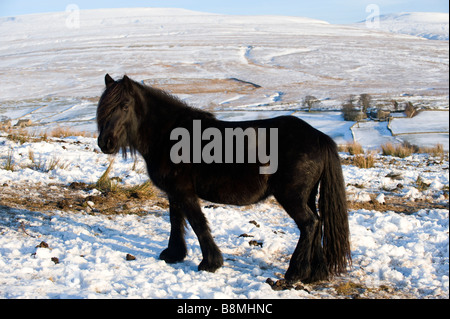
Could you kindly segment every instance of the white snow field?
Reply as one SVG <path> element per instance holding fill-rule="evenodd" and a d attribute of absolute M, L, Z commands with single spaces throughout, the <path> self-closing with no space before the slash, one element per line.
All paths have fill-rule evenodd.
<path fill-rule="evenodd" d="M 286 270 L 299 235 L 294 223 L 281 208 L 272 201 L 244 207 L 205 204 L 203 209 L 209 221 L 214 238 L 224 255 L 225 265 L 214 274 L 196 271 L 202 255 L 197 239 L 189 226 L 187 232 L 188 256 L 184 262 L 170 265 L 158 259 L 159 254 L 167 245 L 170 229 L 168 208 L 143 203 L 142 214 L 129 214 L 119 208 L 115 214 L 105 215 L 86 199 L 88 205 L 95 209 L 75 210 L 42 209 L 38 213 L 8 205 L 0 205 L 0 298 L 314 298 L 348 298 L 352 295 L 336 292 L 336 286 L 308 285 L 300 290 L 273 291 L 265 282 L 267 278 L 280 279 Z M 372 169 L 360 169 L 353 165 L 343 165 L 348 199 L 357 203 L 369 202 L 374 199 L 381 203 L 390 196 L 404 202 L 416 202 L 424 204 L 413 213 L 359 209 L 349 210 L 353 264 L 348 273 L 330 283 L 351 283 L 362 289 L 357 295 L 368 298 L 448 298 L 449 217 L 448 209 L 434 208 L 433 203 L 448 203 L 448 155 L 445 160 L 424 155 L 414 155 L 405 159 L 377 156 L 379 163 Z M 75 182 L 95 184 L 110 163 L 110 157 L 99 152 L 95 138 L 75 137 L 49 139 L 48 141 L 19 143 L 8 138 L 3 134 L 0 138 L 0 187 L 6 195 L 7 190 L 21 189 L 31 201 L 43 196 L 39 189 L 52 189 Z M 142 160 L 137 163 L 130 159 L 115 159 L 110 177 L 120 177 L 122 185 L 138 185 L 148 180 Z M 14 170 L 6 170 L 4 165 L 11 150 Z M 42 165 L 38 168 L 30 166 L 30 150 Z M 84 198 L 101 192 L 93 189 L 79 192 Z M 49 171 L 48 164 L 57 158 L 59 165 Z M 419 179 L 428 186 L 421 190 L 418 184 Z M 126 260 L 126 254 L 132 254 L 136 260 Z M 41 242 L 47 243 L 49 247 L 39 247 Z M 257 245 L 248 244 L 253 240 Z"/>
<path fill-rule="evenodd" d="M 104 77 L 107 72 L 115 78 L 128 74 L 131 78 L 169 90 L 194 106 L 214 111 L 219 118 L 228 120 L 249 119 L 286 114 L 299 116 L 331 136 L 339 143 L 355 140 L 371 150 L 388 141 L 400 141 L 406 136 L 426 145 L 440 143 L 448 148 L 448 101 L 449 76 L 448 71 L 449 48 L 446 40 L 428 40 L 419 37 L 370 29 L 360 25 L 335 25 L 307 18 L 272 16 L 229 16 L 174 9 L 141 8 L 53 13 L 0 18 L 0 122 L 15 124 L 20 120 L 29 119 L 34 123 L 28 130 L 42 132 L 59 126 L 94 133 L 96 104 L 104 86 Z M 246 207 L 204 204 L 204 209 L 216 242 L 223 252 L 225 265 L 214 274 L 196 271 L 202 255 L 196 238 L 189 226 L 187 232 L 188 256 L 184 262 L 170 265 L 158 259 L 159 253 L 166 247 L 170 231 L 168 208 L 156 204 L 142 207 L 143 214 L 126 214 L 119 209 L 116 214 L 102 215 L 87 199 L 86 210 L 43 209 L 32 211 L 2 201 L 7 192 L 26 193 L 31 199 L 43 197 L 38 188 L 56 190 L 73 182 L 95 184 L 109 165 L 111 159 L 99 151 L 95 138 L 83 137 L 49 138 L 45 141 L 22 141 L 12 138 L 10 130 L 0 131 L 0 235 L 0 298 L 276 298 L 318 299 L 323 298 L 449 298 L 448 156 L 412 155 L 404 159 L 375 155 L 376 166 L 364 170 L 347 163 L 343 166 L 349 202 L 362 204 L 374 203 L 373 208 L 353 208 L 349 210 L 353 264 L 348 273 L 329 282 L 276 292 L 265 282 L 267 278 L 280 279 L 286 270 L 299 235 L 294 223 L 273 200 Z M 343 120 L 339 111 L 345 98 L 364 93 L 371 94 L 378 103 L 394 100 L 413 103 L 427 109 L 440 109 L 412 119 L 401 118 L 388 122 L 365 122 L 357 126 Z M 109 174 L 126 186 L 140 185 L 148 180 L 143 161 L 123 160 L 118 156 Z M 321 112 L 304 112 L 301 101 L 309 94 L 319 98 Z M 393 200 L 418 205 L 414 211 L 383 209 L 384 201 Z M 87 198 L 101 191 L 92 189 L 88 191 L 80 190 L 80 196 Z M 416 28 L 428 29 L 428 22 Z M 341 153 L 343 160 L 350 158 L 349 154 Z M 133 255 L 136 260 L 127 260 L 127 254 Z"/>

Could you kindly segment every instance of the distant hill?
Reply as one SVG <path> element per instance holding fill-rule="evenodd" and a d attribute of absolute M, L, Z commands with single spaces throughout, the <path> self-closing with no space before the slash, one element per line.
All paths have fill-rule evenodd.
<path fill-rule="evenodd" d="M 286 108 L 286 104 L 295 107 L 308 95 L 325 101 L 330 108 L 338 108 L 348 96 L 362 93 L 387 95 L 392 100 L 394 96 L 415 95 L 440 96 L 429 103 L 436 107 L 443 105 L 448 109 L 448 43 L 444 41 L 426 41 L 418 37 L 369 29 L 362 25 L 340 25 L 303 17 L 222 15 L 172 8 L 129 8 L 125 9 L 105 9 L 25 15 L 0 18 L 0 77 L 4 80 L 0 86 L 0 117 L 5 113 L 5 100 L 9 102 L 8 113 L 26 108 L 47 121 L 56 113 L 59 120 L 82 119 L 95 117 L 95 102 L 104 88 L 104 77 L 107 72 L 115 78 L 128 74 L 134 79 L 171 91 L 192 105 L 211 109 L 248 108 Z M 409 14 L 408 23 L 423 31 L 433 22 L 444 24 L 445 16 L 437 22 L 425 15 Z M 394 20 L 383 17 L 380 26 L 398 26 Z M 36 109 L 36 99 L 48 103 L 48 107 Z M 70 106 L 74 98 L 88 100 L 74 107 Z M 61 111 L 61 104 L 70 105 Z"/>
<path fill-rule="evenodd" d="M 449 40 L 449 13 L 421 12 L 404 12 L 402 13 L 398 13 L 381 15 L 379 19 L 379 26 L 378 30 L 401 34 L 411 35 L 434 40 Z M 365 26 L 365 21 L 361 21 L 356 25 Z"/>

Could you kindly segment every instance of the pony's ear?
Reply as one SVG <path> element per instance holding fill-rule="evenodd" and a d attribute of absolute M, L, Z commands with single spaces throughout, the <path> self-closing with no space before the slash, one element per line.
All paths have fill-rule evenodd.
<path fill-rule="evenodd" d="M 108 74 L 106 74 L 105 77 L 105 84 L 107 88 L 109 86 L 115 82 L 112 77 Z"/>
<path fill-rule="evenodd" d="M 126 75 L 124 75 L 122 81 L 126 89 L 129 89 L 127 90 L 131 91 L 133 87 L 132 84 L 132 80 Z"/>

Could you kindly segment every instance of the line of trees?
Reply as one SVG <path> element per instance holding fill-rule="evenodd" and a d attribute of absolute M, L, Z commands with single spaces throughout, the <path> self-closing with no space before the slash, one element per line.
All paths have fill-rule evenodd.
<path fill-rule="evenodd" d="M 417 115 L 418 111 L 411 102 L 403 102 L 399 103 L 393 99 L 387 104 L 377 104 L 375 107 L 372 98 L 369 94 L 362 94 L 358 95 L 351 95 L 342 105 L 342 110 L 345 121 L 360 121 L 368 117 L 374 118 L 380 120 L 386 120 L 389 118 L 391 111 L 396 112 L 403 112 L 410 118 Z"/>
<path fill-rule="evenodd" d="M 412 117 L 418 114 L 418 109 L 410 102 L 398 102 L 394 100 L 389 101 L 386 103 L 376 103 L 370 94 L 365 93 L 358 95 L 350 95 L 342 104 L 342 110 L 345 121 L 360 121 L 369 117 L 374 119 L 383 120 L 387 120 L 389 117 L 391 112 L 404 112 L 407 117 Z M 306 95 L 302 101 L 302 108 L 309 110 L 320 108 L 321 102 L 319 99 L 311 95 Z"/>

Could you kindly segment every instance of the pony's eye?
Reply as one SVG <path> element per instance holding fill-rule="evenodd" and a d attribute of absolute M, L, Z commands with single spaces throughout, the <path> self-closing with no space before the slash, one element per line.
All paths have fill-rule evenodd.
<path fill-rule="evenodd" d="M 122 105 L 122 110 L 127 111 L 128 111 L 129 107 L 127 103 L 126 103 Z"/>

